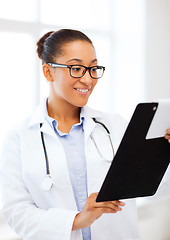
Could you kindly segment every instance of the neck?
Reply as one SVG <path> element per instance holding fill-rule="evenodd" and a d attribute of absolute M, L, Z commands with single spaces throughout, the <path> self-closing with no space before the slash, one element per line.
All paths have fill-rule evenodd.
<path fill-rule="evenodd" d="M 47 103 L 47 108 L 49 116 L 57 120 L 58 121 L 66 121 L 71 120 L 77 122 L 79 122 L 80 118 L 80 108 L 72 105 L 62 100 L 62 99 L 49 97 Z"/>

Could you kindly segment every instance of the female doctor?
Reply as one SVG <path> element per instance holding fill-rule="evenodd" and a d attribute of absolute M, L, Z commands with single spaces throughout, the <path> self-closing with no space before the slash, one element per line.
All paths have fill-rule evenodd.
<path fill-rule="evenodd" d="M 37 43 L 37 53 L 42 62 L 44 75 L 50 85 L 49 97 L 43 101 L 31 116 L 11 130 L 4 143 L 0 165 L 0 178 L 3 213 L 7 221 L 17 234 L 25 240 L 101 240 L 139 240 L 135 200 L 117 201 L 96 203 L 96 197 L 113 158 L 114 151 L 119 144 L 126 125 L 120 117 L 107 114 L 92 110 L 86 106 L 87 101 L 99 79 L 103 75 L 105 68 L 98 65 L 95 49 L 90 39 L 83 32 L 67 29 L 46 33 Z M 108 136 L 107 128 L 110 132 L 111 140 Z"/>

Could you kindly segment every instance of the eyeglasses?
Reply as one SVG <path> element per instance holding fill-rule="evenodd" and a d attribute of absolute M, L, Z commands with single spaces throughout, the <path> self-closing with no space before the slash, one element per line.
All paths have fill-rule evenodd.
<path fill-rule="evenodd" d="M 69 73 L 71 77 L 76 78 L 80 78 L 84 76 L 87 70 L 89 71 L 90 77 L 94 79 L 98 79 L 102 77 L 104 73 L 105 69 L 105 67 L 101 66 L 96 66 L 88 67 L 81 65 L 67 65 L 55 63 L 48 63 L 48 65 L 51 65 L 49 66 L 56 68 L 54 67 L 69 68 Z"/>

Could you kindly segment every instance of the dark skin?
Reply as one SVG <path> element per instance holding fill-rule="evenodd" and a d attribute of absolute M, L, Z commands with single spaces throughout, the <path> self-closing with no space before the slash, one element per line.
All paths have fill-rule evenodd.
<path fill-rule="evenodd" d="M 170 144 L 170 129 L 168 129 L 166 130 L 165 139 L 167 139 Z"/>
<path fill-rule="evenodd" d="M 47 64 L 43 64 L 43 71 L 44 75 L 50 84 L 50 93 L 48 98 L 47 107 L 48 112 L 49 116 L 57 120 L 58 122 L 58 129 L 63 132 L 68 133 L 73 125 L 80 122 L 80 111 L 81 107 L 85 106 L 87 102 L 89 97 L 98 81 L 97 79 L 92 79 L 87 71 L 83 77 L 79 78 L 74 78 L 70 76 L 68 68 L 53 68 Z M 87 200 L 83 209 L 76 216 L 73 223 L 72 230 L 76 230 L 88 227 L 97 219 L 105 213 L 116 213 L 122 210 L 122 208 L 125 204 L 120 201 L 114 201 L 97 203 L 96 198 L 98 193 L 92 193 Z M 97 59 L 94 47 L 89 43 L 85 41 L 74 41 L 62 47 L 63 51 L 61 55 L 55 59 L 55 63 L 68 64 L 81 64 L 89 67 L 97 65 Z"/>
<path fill-rule="evenodd" d="M 52 67 L 44 63 L 43 68 L 44 75 L 50 84 L 50 94 L 48 99 L 47 106 L 49 116 L 57 120 L 59 125 L 58 127 L 60 131 L 68 133 L 74 124 L 80 122 L 80 108 L 87 104 L 88 99 L 98 81 L 91 78 L 88 72 L 81 78 L 76 79 L 71 77 L 69 73 L 68 69 L 59 68 L 55 69 L 51 68 Z M 88 227 L 97 219 L 105 213 L 114 214 L 122 210 L 122 207 L 126 204 L 120 201 L 113 201 L 97 203 L 96 198 L 98 193 L 92 193 L 87 200 L 84 207 L 81 212 L 77 214 L 74 220 L 72 230 L 76 230 Z M 63 54 L 55 60 L 56 63 L 67 64 L 81 64 L 86 66 L 90 66 L 97 65 L 97 60 L 95 51 L 91 44 L 84 41 L 75 41 L 77 42 L 72 42 L 63 47 Z M 165 137 L 170 144 L 170 129 L 167 129 Z M 86 92 L 82 93 L 82 88 Z"/>

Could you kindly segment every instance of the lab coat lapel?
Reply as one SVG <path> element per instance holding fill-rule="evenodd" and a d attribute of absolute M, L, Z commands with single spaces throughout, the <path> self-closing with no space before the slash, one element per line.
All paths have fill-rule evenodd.
<path fill-rule="evenodd" d="M 88 139 L 93 131 L 96 125 L 96 124 L 93 120 L 92 118 L 87 117 L 84 122 L 84 136 L 85 144 L 86 144 Z"/>
<path fill-rule="evenodd" d="M 96 124 L 93 120 L 92 118 L 95 117 L 92 113 L 90 108 L 89 108 L 86 106 L 82 108 L 81 112 L 81 116 L 85 118 L 83 126 L 84 130 L 84 135 L 85 145 L 87 141 L 94 129 L 96 125 Z"/>
<path fill-rule="evenodd" d="M 67 196 L 65 196 L 65 190 L 62 190 L 62 185 L 66 189 L 68 196 L 69 194 L 70 201 L 69 205 L 74 207 L 75 211 L 76 209 L 77 211 L 76 204 L 70 180 L 69 175 L 67 164 L 63 147 L 53 129 L 46 119 L 45 117 L 46 115 L 46 98 L 38 107 L 32 116 L 30 121 L 29 123 L 29 127 L 34 127 L 38 125 L 39 129 L 39 131 L 41 131 L 46 135 L 45 138 L 46 149 L 47 149 L 50 168 L 50 172 L 53 180 L 54 180 L 54 186 L 56 186 L 60 189 L 61 189 L 61 196 L 62 196 L 66 199 Z M 42 127 L 40 129 L 40 123 L 42 123 Z M 55 187 L 51 190 L 54 191 Z M 51 136 L 53 137 L 55 138 L 51 138 Z M 57 145 L 56 143 L 57 140 Z"/>
<path fill-rule="evenodd" d="M 54 131 L 50 125 L 47 121 L 44 121 L 44 122 L 41 128 L 40 129 L 41 132 L 48 134 L 56 138 L 56 135 Z"/>

